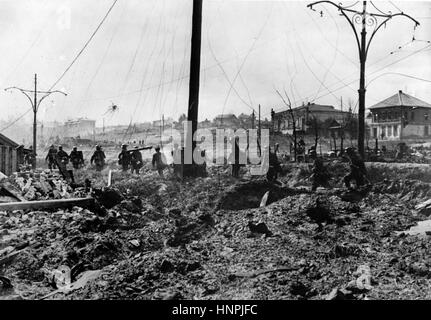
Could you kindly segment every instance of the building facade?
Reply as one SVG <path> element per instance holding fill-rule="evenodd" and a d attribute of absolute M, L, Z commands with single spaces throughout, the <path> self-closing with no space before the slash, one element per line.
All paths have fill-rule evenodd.
<path fill-rule="evenodd" d="M 399 140 L 403 138 L 426 137 L 431 137 L 431 104 L 430 104 L 400 91 L 398 93 L 370 107 L 371 119 L 369 123 L 370 129 L 370 137 L 374 139 L 389 140 Z"/>
<path fill-rule="evenodd" d="M 19 145 L 15 142 L 2 134 L 0 134 L 0 172 L 6 175 L 10 175 L 18 169 L 18 163 L 22 163 L 23 159 L 22 154 L 20 157 L 20 153 L 22 153 L 22 148 L 19 148 Z"/>
<path fill-rule="evenodd" d="M 313 103 L 309 103 L 292 109 L 292 113 L 295 120 L 295 131 L 302 133 L 308 133 L 312 127 L 312 123 L 315 119 L 320 123 L 328 122 L 334 120 L 342 124 L 347 118 L 352 116 L 351 112 L 342 111 L 336 109 L 332 106 L 328 105 L 321 105 Z M 273 113 L 273 120 L 272 118 L 274 132 L 286 134 L 292 134 L 294 125 L 290 109 L 288 109 L 282 111 Z"/>
<path fill-rule="evenodd" d="M 96 121 L 94 120 L 87 119 L 83 118 L 78 118 L 80 119 L 69 120 L 64 123 L 64 130 L 63 137 L 81 137 L 79 138 L 88 137 L 93 137 L 95 133 L 95 125 Z"/>
<path fill-rule="evenodd" d="M 213 121 L 214 125 L 218 127 L 222 126 L 226 128 L 236 128 L 241 127 L 241 123 L 239 119 L 233 114 L 223 114 L 215 117 Z"/>

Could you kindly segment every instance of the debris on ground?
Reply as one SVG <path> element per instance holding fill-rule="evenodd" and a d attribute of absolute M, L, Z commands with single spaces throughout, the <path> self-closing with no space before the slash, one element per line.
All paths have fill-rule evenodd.
<path fill-rule="evenodd" d="M 430 299 L 428 280 L 431 274 L 431 265 L 428 260 L 431 244 L 426 236 L 406 233 L 410 228 L 427 219 L 431 189 L 424 168 L 410 170 L 390 164 L 370 166 L 373 186 L 354 201 L 343 201 L 342 181 L 332 189 L 311 192 L 306 180 L 309 170 L 301 164 L 290 167 L 286 175 L 279 178 L 283 186 L 271 184 L 263 178 L 239 179 L 230 178 L 228 167 L 208 167 L 208 177 L 178 181 L 168 176 L 163 179 L 151 171 L 140 176 L 117 172 L 113 173 L 111 186 L 107 188 L 102 176 L 90 175 L 94 205 L 86 208 L 76 206 L 64 208 L 13 210 L 0 211 L 0 297 L 7 299 L 335 299 Z M 81 197 L 86 197 L 85 186 L 73 188 L 51 173 L 40 172 L 39 177 L 26 174 L 7 179 L 24 196 L 34 187 L 34 200 L 67 199 L 82 191 Z M 340 182 L 347 166 L 334 163 L 332 171 Z"/>

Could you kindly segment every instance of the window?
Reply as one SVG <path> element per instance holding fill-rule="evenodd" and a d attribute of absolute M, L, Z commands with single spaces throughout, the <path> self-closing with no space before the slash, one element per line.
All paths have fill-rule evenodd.
<path fill-rule="evenodd" d="M 386 128 L 387 127 L 383 126 L 381 128 L 381 139 L 384 139 L 385 137 Z"/>
<path fill-rule="evenodd" d="M 392 126 L 388 126 L 387 129 L 387 135 L 388 137 L 392 135 L 392 131 L 391 133 L 392 129 Z"/>
<path fill-rule="evenodd" d="M 392 112 L 388 112 L 388 119 L 391 120 L 392 118 Z"/>
<path fill-rule="evenodd" d="M 427 121 L 428 119 L 428 113 L 424 113 L 424 120 Z"/>
<path fill-rule="evenodd" d="M 374 138 L 378 138 L 377 132 L 377 128 L 373 128 L 373 136 Z"/>
<path fill-rule="evenodd" d="M 372 115 L 374 116 L 374 122 L 378 122 L 378 114 L 376 113 Z"/>
<path fill-rule="evenodd" d="M 393 136 L 396 137 L 398 136 L 398 127 L 399 126 L 395 125 L 393 127 Z"/>
<path fill-rule="evenodd" d="M 414 120 L 414 112 L 411 112 L 411 120 Z"/>

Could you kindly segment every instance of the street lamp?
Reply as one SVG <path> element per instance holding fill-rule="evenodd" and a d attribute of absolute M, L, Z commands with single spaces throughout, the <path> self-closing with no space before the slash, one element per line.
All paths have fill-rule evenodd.
<path fill-rule="evenodd" d="M 3 89 L 6 91 L 14 89 L 19 91 L 25 95 L 29 100 L 32 107 L 33 113 L 33 146 L 34 158 L 32 166 L 34 170 L 36 167 L 36 143 L 37 121 L 37 112 L 39 108 L 42 101 L 51 94 L 56 93 L 60 93 L 66 96 L 68 95 L 64 92 L 59 90 L 47 91 L 37 91 L 37 74 L 35 74 L 34 81 L 35 90 L 28 90 L 17 87 L 10 87 Z M 37 94 L 39 93 L 43 96 L 38 100 Z M 34 94 L 33 100 L 30 94 Z"/>
<path fill-rule="evenodd" d="M 364 157 L 364 144 L 365 122 L 365 94 L 366 90 L 365 85 L 365 65 L 370 44 L 378 30 L 394 17 L 399 16 L 403 16 L 412 20 L 415 24 L 415 29 L 419 24 L 419 22 L 410 16 L 402 12 L 393 14 L 389 11 L 387 14 L 381 11 L 370 1 L 374 8 L 381 13 L 375 13 L 367 12 L 367 1 L 362 2 L 362 11 L 350 9 L 354 6 L 345 7 L 341 4 L 336 4 L 330 1 L 318 1 L 307 5 L 307 6 L 314 11 L 313 6 L 323 3 L 327 3 L 337 8 L 341 15 L 345 17 L 352 29 L 354 33 L 359 52 L 360 68 L 360 80 L 358 93 L 359 95 L 358 122 L 358 150 L 361 156 Z M 372 29 L 368 38 L 367 37 L 367 27 Z"/>

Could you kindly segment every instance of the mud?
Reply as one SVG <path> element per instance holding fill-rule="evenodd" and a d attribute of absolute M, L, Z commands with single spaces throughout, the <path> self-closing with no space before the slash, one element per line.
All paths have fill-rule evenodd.
<path fill-rule="evenodd" d="M 286 175 L 280 178 L 283 186 L 270 185 L 262 179 L 232 179 L 228 174 L 228 168 L 209 168 L 209 177 L 179 182 L 170 177 L 161 180 L 154 171 L 138 177 L 127 174 L 114 176 L 114 188 L 121 196 L 103 215 L 86 209 L 78 208 L 56 211 L 0 212 L 0 261 L 22 243 L 28 243 L 12 260 L 0 266 L 1 275 L 9 279 L 13 289 L 0 287 L 1 299 L 38 299 L 57 290 L 52 281 L 52 272 L 64 265 L 72 269 L 72 282 L 87 270 L 101 270 L 101 275 L 81 288 L 69 293 L 55 293 L 47 299 L 423 299 L 430 298 L 429 285 L 431 262 L 428 257 L 431 247 L 427 235 L 411 235 L 402 233 L 428 216 L 414 206 L 430 198 L 428 168 L 412 169 L 391 167 L 387 164 L 369 167 L 376 172 L 373 187 L 355 201 L 342 201 L 343 190 L 320 190 L 311 194 L 307 178 L 310 169 L 305 165 L 289 168 Z M 339 187 L 346 168 L 344 163 L 333 163 L 331 170 L 334 176 L 333 186 Z M 260 207 L 261 198 L 269 190 L 266 206 Z M 357 270 L 368 270 L 365 276 L 357 274 Z M 96 180 L 93 185 L 103 185 L 103 181 Z M 377 177 L 386 177 L 376 183 Z"/>

